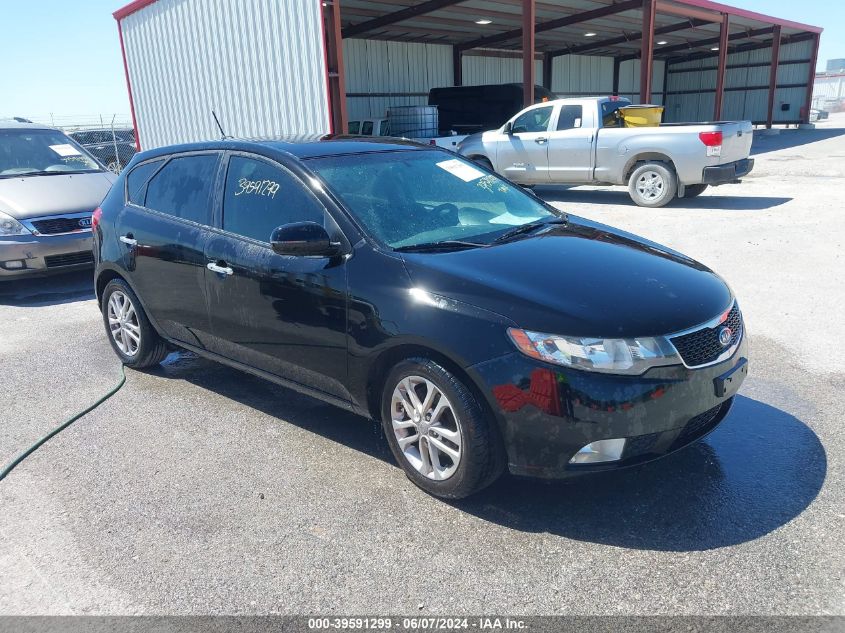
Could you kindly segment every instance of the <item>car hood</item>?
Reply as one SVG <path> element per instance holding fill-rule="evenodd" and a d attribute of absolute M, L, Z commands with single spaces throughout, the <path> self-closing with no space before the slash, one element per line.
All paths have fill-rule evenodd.
<path fill-rule="evenodd" d="M 582 219 L 571 218 L 567 225 L 555 225 L 542 234 L 491 247 L 443 253 L 402 253 L 412 282 L 421 289 L 500 314 L 525 329 L 562 335 L 609 337 L 628 337 L 670 334 L 701 324 L 717 316 L 729 306 L 733 299 L 731 291 L 721 278 L 703 265 L 677 252 L 639 237 Z"/>
<path fill-rule="evenodd" d="M 4 178 L 0 179 L 0 211 L 18 219 L 26 219 L 41 216 L 93 211 L 105 197 L 116 178 L 115 174 L 108 172 L 96 172 L 92 173 Z"/>

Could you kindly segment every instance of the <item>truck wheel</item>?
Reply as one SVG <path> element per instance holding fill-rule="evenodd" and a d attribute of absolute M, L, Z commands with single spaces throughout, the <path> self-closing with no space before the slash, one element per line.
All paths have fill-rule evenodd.
<path fill-rule="evenodd" d="M 693 185 L 689 185 L 685 187 L 684 199 L 697 197 L 707 189 L 708 185 L 706 184 L 697 184 Z"/>
<path fill-rule="evenodd" d="M 497 479 L 505 468 L 504 451 L 493 420 L 489 419 L 469 389 L 456 377 L 432 360 L 424 358 L 411 358 L 396 365 L 387 377 L 383 387 L 381 408 L 383 428 L 392 452 L 410 480 L 428 493 L 438 497 L 454 499 L 464 498 L 482 489 Z"/>
<path fill-rule="evenodd" d="M 495 171 L 492 164 L 486 157 L 480 156 L 474 156 L 471 160 L 479 165 L 492 172 L 496 172 Z"/>
<path fill-rule="evenodd" d="M 654 208 L 664 206 L 674 199 L 677 191 L 677 180 L 675 174 L 664 163 L 650 162 L 641 165 L 635 169 L 630 178 L 628 187 L 630 197 L 639 206 Z"/>

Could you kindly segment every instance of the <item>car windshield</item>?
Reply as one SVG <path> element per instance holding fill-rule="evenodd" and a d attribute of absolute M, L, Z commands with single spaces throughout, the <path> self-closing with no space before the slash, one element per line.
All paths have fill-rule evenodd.
<path fill-rule="evenodd" d="M 393 248 L 408 248 L 422 244 L 469 242 L 487 244 L 516 226 L 562 217 L 517 186 L 493 174 L 489 174 L 463 158 L 445 152 L 433 151 L 396 151 L 334 156 L 309 160 L 309 166 L 326 181 L 335 194 L 376 239 Z"/>
<path fill-rule="evenodd" d="M 75 142 L 61 132 L 54 130 L 30 129 L 1 129 L 0 134 L 0 178 L 63 173 L 95 172 L 102 171 L 101 167 Z"/>

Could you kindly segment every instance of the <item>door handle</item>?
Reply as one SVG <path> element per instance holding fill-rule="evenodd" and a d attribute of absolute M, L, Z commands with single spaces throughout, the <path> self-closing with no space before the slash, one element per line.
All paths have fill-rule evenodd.
<path fill-rule="evenodd" d="M 544 137 L 538 137 L 540 138 L 536 138 L 535 141 L 536 143 L 541 144 L 546 143 L 548 139 Z"/>
<path fill-rule="evenodd" d="M 207 269 L 213 272 L 229 276 L 233 275 L 233 270 L 231 267 L 225 266 L 225 262 L 219 262 L 224 265 L 220 265 L 216 262 L 209 262 L 207 265 Z"/>
<path fill-rule="evenodd" d="M 132 247 L 137 246 L 137 240 L 134 238 L 132 233 L 127 233 L 127 234 L 119 237 L 119 240 L 125 244 Z"/>

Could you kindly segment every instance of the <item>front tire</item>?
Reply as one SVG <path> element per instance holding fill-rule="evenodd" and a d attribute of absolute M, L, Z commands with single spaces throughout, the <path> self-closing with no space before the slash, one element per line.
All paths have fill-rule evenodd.
<path fill-rule="evenodd" d="M 383 388 L 381 412 L 384 431 L 393 454 L 411 481 L 430 494 L 441 498 L 458 499 L 474 494 L 497 479 L 504 469 L 503 451 L 496 430 L 471 392 L 458 378 L 430 359 L 412 358 L 399 363 L 388 375 Z"/>
<path fill-rule="evenodd" d="M 676 197 L 677 190 L 677 179 L 675 174 L 666 164 L 658 162 L 648 162 L 637 167 L 631 175 L 628 186 L 630 198 L 639 206 L 652 208 L 663 207 Z"/>
<path fill-rule="evenodd" d="M 102 294 L 101 309 L 106 330 L 112 347 L 124 365 L 137 369 L 145 368 L 158 364 L 168 355 L 167 345 L 151 325 L 136 295 L 123 279 L 113 279 L 106 286 Z"/>

